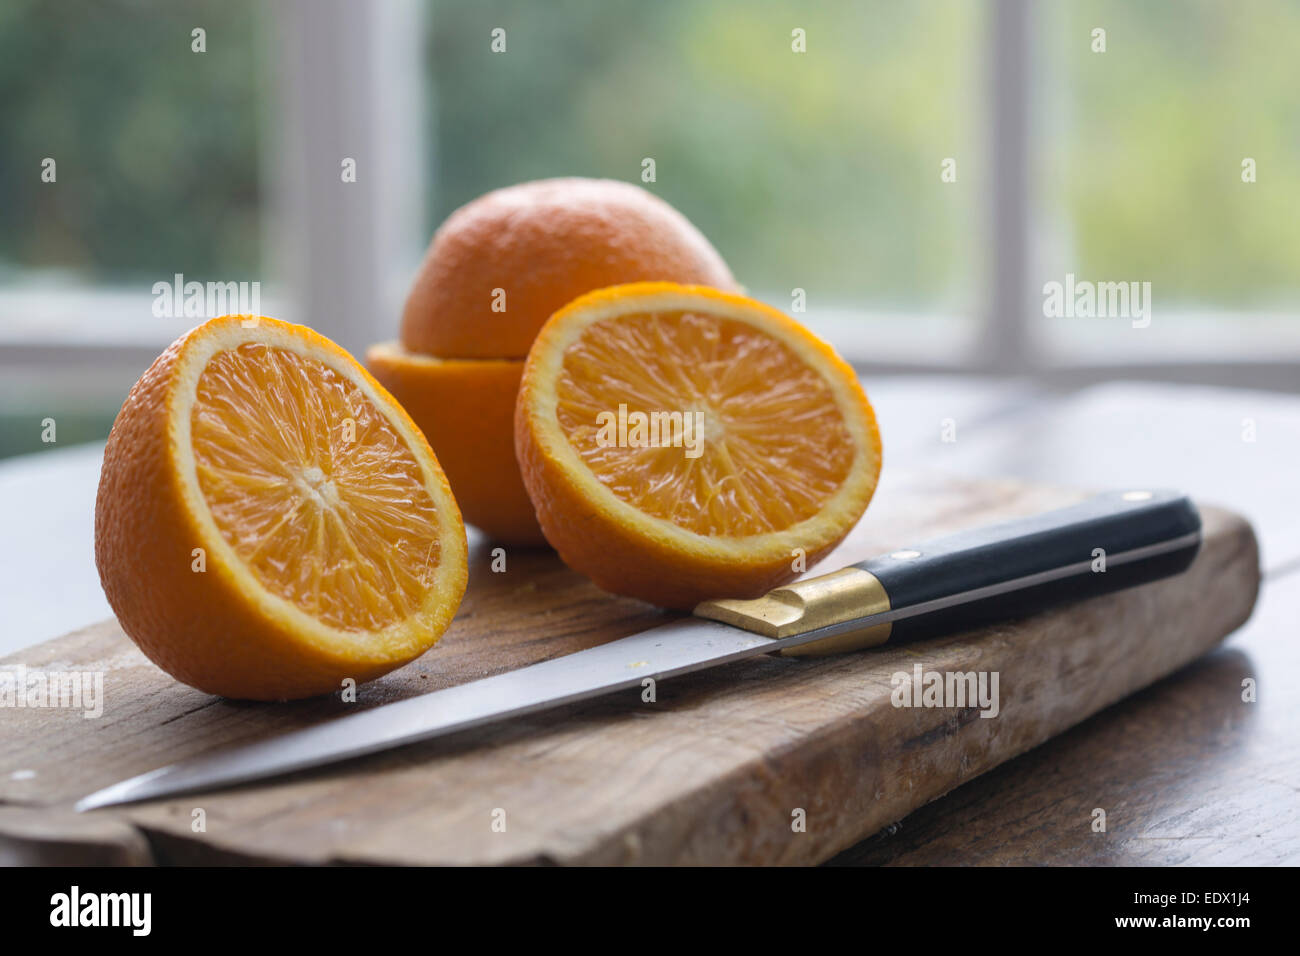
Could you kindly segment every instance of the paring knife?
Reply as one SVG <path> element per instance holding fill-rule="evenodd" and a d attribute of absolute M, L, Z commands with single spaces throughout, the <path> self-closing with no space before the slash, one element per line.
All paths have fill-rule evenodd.
<path fill-rule="evenodd" d="M 237 784 L 339 761 L 596 696 L 643 686 L 645 678 L 662 679 L 765 653 L 800 655 L 838 653 L 960 630 L 1026 615 L 1051 604 L 1117 591 L 1181 572 L 1193 561 L 1201 541 L 1199 513 L 1188 497 L 1172 491 L 1130 491 L 1102 494 L 1070 507 L 922 542 L 830 573 L 797 581 L 754 600 L 714 600 L 701 603 L 691 616 L 618 640 L 505 673 L 390 704 L 250 744 L 230 746 L 131 778 L 85 797 L 75 807 L 84 810 Z"/>

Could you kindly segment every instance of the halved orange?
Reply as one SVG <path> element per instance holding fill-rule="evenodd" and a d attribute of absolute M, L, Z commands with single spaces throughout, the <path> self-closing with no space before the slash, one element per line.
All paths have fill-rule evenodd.
<path fill-rule="evenodd" d="M 211 320 L 172 343 L 133 387 L 117 418 L 106 447 L 96 508 L 96 559 L 104 589 L 123 629 L 155 663 L 184 683 L 226 697 L 267 700 L 304 697 L 341 689 L 343 680 L 368 681 L 414 658 L 436 642 L 451 620 L 467 585 L 467 558 L 464 525 L 445 478 L 422 434 L 387 392 L 344 351 L 312 330 L 263 317 L 228 316 Z"/>
<path fill-rule="evenodd" d="M 542 529 L 564 561 L 606 590 L 682 610 L 714 597 L 756 597 L 794 577 L 841 541 L 865 510 L 877 485 L 882 449 L 874 413 L 852 369 L 827 345 L 786 315 L 755 300 L 705 287 L 636 282 L 582 296 L 549 318 L 526 360 L 515 416 L 516 454 Z M 702 440 L 687 430 L 702 427 Z"/>

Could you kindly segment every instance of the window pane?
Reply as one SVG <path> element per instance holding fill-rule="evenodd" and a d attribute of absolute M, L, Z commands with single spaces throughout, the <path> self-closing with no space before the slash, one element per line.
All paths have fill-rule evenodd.
<path fill-rule="evenodd" d="M 657 181 L 642 184 L 682 210 L 712 240 L 749 290 L 789 309 L 792 289 L 805 288 L 810 316 L 823 309 L 967 312 L 971 306 L 977 171 L 975 133 L 980 5 L 966 1 L 911 4 L 849 0 L 811 4 L 683 0 L 537 3 L 492 1 L 479 3 L 435 2 L 431 18 L 431 84 L 436 108 L 433 222 L 483 191 L 524 180 L 561 175 L 601 176 L 641 183 L 643 158 L 655 160 Z M 941 182 L 942 162 L 957 159 L 957 183 Z M 492 29 L 506 30 L 506 53 L 490 51 Z M 792 51 L 794 29 L 806 31 L 806 53 Z"/>
<path fill-rule="evenodd" d="M 1131 323 L 1047 320 L 1042 326 L 1053 336 L 1094 341 L 1109 349 L 1136 352 L 1169 338 L 1218 337 L 1231 346 L 1254 328 L 1263 339 L 1278 336 L 1277 315 L 1300 307 L 1300 187 L 1300 83 L 1296 82 L 1296 56 L 1300 48 L 1300 5 L 1285 0 L 1154 2 L 1092 0 L 1039 6 L 1037 68 L 1044 79 L 1038 113 L 1039 187 L 1044 205 L 1039 273 L 1044 284 L 1074 274 L 1076 281 L 1151 283 L 1151 326 L 1136 336 Z M 1295 346 L 1300 324 L 1289 322 L 1280 333 Z"/>
<path fill-rule="evenodd" d="M 259 262 L 255 17 L 250 0 L 195 0 L 184 5 L 96 0 L 6 0 L 0 7 L 0 202 L 5 221 L 0 233 L 0 279 L 29 270 L 59 269 L 91 282 L 154 281 L 181 271 L 197 278 L 250 279 Z M 192 29 L 205 29 L 206 53 L 192 52 Z M 41 181 L 45 159 L 54 159 L 55 183 Z"/>
<path fill-rule="evenodd" d="M 50 449 L 41 422 L 55 419 L 59 447 L 106 436 L 126 388 L 157 350 L 195 320 L 152 315 L 153 285 L 183 274 L 189 282 L 251 281 L 261 279 L 258 117 L 262 108 L 257 10 L 251 0 L 192 0 L 182 6 L 155 0 L 5 0 L 0 5 L 0 344 L 29 348 L 30 352 L 7 354 L 0 389 L 0 456 Z"/>

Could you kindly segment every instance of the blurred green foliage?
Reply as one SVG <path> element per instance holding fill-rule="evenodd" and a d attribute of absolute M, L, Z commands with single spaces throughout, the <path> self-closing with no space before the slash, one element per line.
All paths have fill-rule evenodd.
<path fill-rule="evenodd" d="M 1220 0 L 1084 0 L 1043 9 L 1039 70 L 1058 81 L 1040 104 L 1043 130 L 1039 189 L 1066 240 L 1053 277 L 1071 269 L 1082 276 L 1149 281 L 1162 301 L 1212 308 L 1295 310 L 1300 298 L 1300 8 L 1294 0 L 1253 0 L 1231 3 Z M 1257 162 L 1257 183 L 1242 183 L 1242 160 L 1248 156 Z M 1106 52 L 1092 51 L 1092 29 L 1106 29 Z"/>
<path fill-rule="evenodd" d="M 256 269 L 259 261 L 258 115 L 261 86 L 257 73 L 256 15 L 251 0 L 191 0 L 179 5 L 138 0 L 2 0 L 0 13 L 0 272 L 58 267 L 88 281 L 119 281 L 183 273 L 237 278 Z M 48 156 L 57 162 L 57 189 L 41 182 L 42 161 Z M 204 27 L 208 53 L 191 52 L 191 29 Z"/>
<path fill-rule="evenodd" d="M 909 4 L 871 0 L 824 0 L 815 4 L 761 0 L 629 0 L 534 2 L 530 0 L 436 1 L 430 16 L 430 91 L 436 106 L 432 215 L 435 223 L 480 192 L 519 181 L 559 175 L 602 176 L 640 182 L 643 158 L 655 159 L 657 182 L 642 184 L 682 210 L 715 243 L 742 282 L 757 292 L 787 297 L 794 287 L 806 288 L 810 308 L 831 305 L 897 305 L 937 309 L 967 309 L 977 249 L 973 226 L 980 202 L 976 76 L 983 32 L 982 7 L 966 0 Z M 939 167 L 946 156 L 958 159 L 958 184 L 941 184 Z M 493 53 L 489 42 L 493 28 L 506 30 L 506 53 Z M 792 52 L 792 29 L 804 29 L 807 53 Z"/>
<path fill-rule="evenodd" d="M 528 0 L 438 1 L 432 5 L 431 88 L 436 99 L 434 221 L 487 188 L 564 173 L 638 180 L 642 157 L 656 159 L 658 182 L 646 185 L 697 221 L 749 287 L 778 296 L 796 286 L 808 289 L 811 303 L 970 311 L 983 264 L 979 222 L 988 172 L 981 169 L 987 111 L 980 101 L 988 49 L 986 3 L 825 0 L 814 5 L 768 0 L 685 0 L 533 3 Z M 1300 130 L 1300 5 L 1292 0 L 1189 0 L 1088 0 L 1032 4 L 1035 92 L 1034 183 L 1040 207 L 1037 259 L 1048 278 L 1064 274 L 1151 281 L 1162 301 L 1214 309 L 1295 308 L 1300 299 Z M 949 155 L 958 161 L 958 184 L 941 185 L 938 164 Z M 1258 183 L 1241 182 L 1241 162 L 1248 155 L 1258 162 Z M 1091 30 L 1108 29 L 1108 52 L 1092 53 Z M 790 30 L 806 29 L 807 53 L 791 53 Z M 490 51 L 490 31 L 506 29 L 507 54 Z"/>
<path fill-rule="evenodd" d="M 428 125 L 435 145 L 430 226 L 479 192 L 525 179 L 588 174 L 639 181 L 642 159 L 654 158 L 658 181 L 644 185 L 683 210 L 710 236 L 749 287 L 779 295 L 805 287 L 811 303 L 970 311 L 983 265 L 979 224 L 988 171 L 980 169 L 987 114 L 980 100 L 987 45 L 986 4 L 975 0 L 821 0 L 816 5 L 784 0 L 430 0 Z M 1292 0 L 1185 0 L 1082 0 L 1035 4 L 1036 190 L 1044 212 L 1043 266 L 1047 271 L 1150 280 L 1163 300 L 1226 308 L 1294 308 L 1300 292 L 1300 89 L 1294 64 L 1300 45 L 1300 5 Z M 148 0 L 4 0 L 0 19 L 0 276 L 52 266 L 93 282 L 131 280 L 176 272 L 237 278 L 259 266 L 258 123 L 266 121 L 267 87 L 259 71 L 262 13 L 252 0 L 190 0 L 179 6 Z M 59 189 L 42 188 L 39 164 L 47 155 L 58 161 Z M 1258 162 L 1258 183 L 1240 182 L 1240 162 L 1248 155 Z M 207 30 L 208 55 L 190 52 L 190 30 Z M 489 33 L 498 26 L 507 32 L 507 54 L 492 53 Z M 957 159 L 958 183 L 940 183 L 940 162 Z M 1091 52 L 1091 29 L 1107 29 L 1108 52 Z M 806 30 L 807 53 L 790 50 L 794 28 Z"/>
<path fill-rule="evenodd" d="M 42 440 L 44 413 L 28 411 L 21 412 L 0 410 L 0 458 L 40 452 L 55 448 L 62 448 L 93 441 L 102 441 L 108 436 L 118 409 L 104 410 L 60 409 L 57 416 L 57 443 L 46 443 Z"/>

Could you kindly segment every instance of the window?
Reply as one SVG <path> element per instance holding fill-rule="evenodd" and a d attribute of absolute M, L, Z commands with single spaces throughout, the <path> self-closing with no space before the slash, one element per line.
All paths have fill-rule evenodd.
<path fill-rule="evenodd" d="M 168 4 L 65 0 L 56 6 L 36 0 L 9 0 L 0 14 L 0 100 L 0 204 L 13 227 L 0 232 L 0 265 L 11 279 L 116 284 L 175 272 L 251 278 L 260 266 L 257 47 L 252 6 L 248 0 L 199 0 L 180 10 Z M 212 56 L 193 54 L 191 30 L 201 24 Z M 42 179 L 47 160 L 53 160 L 54 184 Z"/>
<path fill-rule="evenodd" d="M 1078 317 L 1030 323 L 1039 339 L 1057 353 L 1101 359 L 1117 355 L 1143 359 L 1234 358 L 1265 355 L 1300 357 L 1300 97 L 1293 61 L 1300 46 L 1300 9 L 1293 3 L 1262 0 L 1246 5 L 1201 0 L 1185 3 L 1092 1 L 1036 6 L 1034 70 L 1044 78 L 1034 116 L 1040 133 L 1033 137 L 1035 185 L 1039 197 L 1037 258 L 1031 270 L 1038 286 L 1073 273 L 1078 281 L 1150 282 L 1152 324 L 1137 331 L 1130 324 Z"/>
<path fill-rule="evenodd" d="M 656 0 L 476 0 L 282 0 L 195 0 L 182 8 L 156 0 L 9 0 L 0 18 L 0 456 L 40 448 L 40 419 L 58 417 L 60 443 L 104 436 L 126 390 L 158 351 L 196 319 L 153 314 L 154 284 L 182 273 L 187 280 L 260 282 L 262 312 L 310 324 L 354 351 L 395 334 L 406 287 L 432 230 L 454 207 L 489 189 L 534 177 L 602 175 L 643 183 L 701 226 L 752 293 L 792 312 L 802 289 L 808 322 L 868 372 L 918 370 L 1020 375 L 1069 384 L 1133 375 L 1300 390 L 1300 321 L 1300 89 L 1292 80 L 1300 14 L 1293 2 L 944 0 L 907 4 L 878 0 Z M 1150 322 L 1053 313 L 1044 288 L 1065 283 L 1150 283 Z M 46 158 L 56 160 L 57 182 L 41 182 Z M 491 49 L 496 29 L 505 30 L 505 53 Z M 351 160 L 357 181 L 339 176 Z"/>
<path fill-rule="evenodd" d="M 602 176 L 638 182 L 678 207 L 712 240 L 750 291 L 788 310 L 800 288 L 812 319 L 873 313 L 877 325 L 902 312 L 913 333 L 921 322 L 946 334 L 929 339 L 958 349 L 973 317 L 979 169 L 979 99 L 971 79 L 977 68 L 975 37 L 982 33 L 980 7 L 965 0 L 912 4 L 834 0 L 814 4 L 687 0 L 537 3 L 502 0 L 470 4 L 438 0 L 430 15 L 429 96 L 437 106 L 431 223 L 437 223 L 463 202 L 503 184 L 560 175 Z M 958 182 L 947 187 L 940 177 L 949 158 Z M 502 29 L 505 52 L 494 52 L 488 38 Z"/>
<path fill-rule="evenodd" d="M 152 283 L 180 274 L 199 280 L 250 281 L 261 275 L 261 191 L 257 113 L 259 101 L 257 20 L 250 0 L 200 0 L 185 7 L 124 2 L 11 0 L 0 7 L 0 239 L 0 371 L 0 455 L 42 449 L 40 420 L 55 416 L 60 445 L 105 436 L 127 387 L 153 355 L 185 328 L 184 319 L 158 319 L 152 313 Z M 202 25 L 209 54 L 195 54 L 191 30 Z"/>

